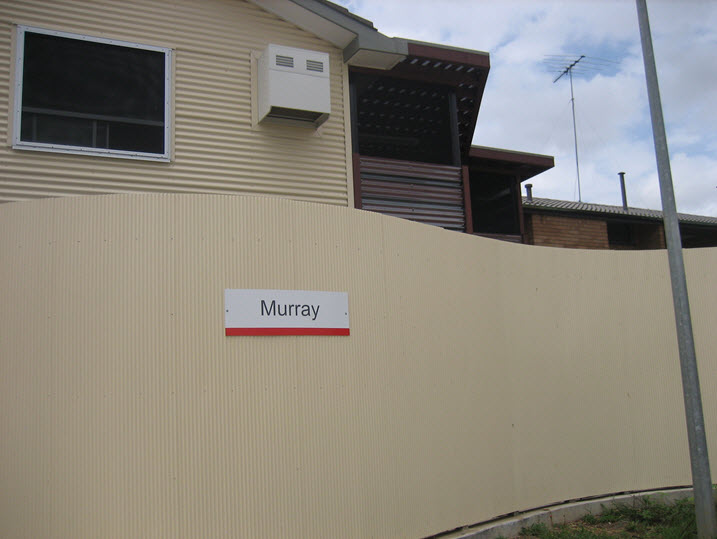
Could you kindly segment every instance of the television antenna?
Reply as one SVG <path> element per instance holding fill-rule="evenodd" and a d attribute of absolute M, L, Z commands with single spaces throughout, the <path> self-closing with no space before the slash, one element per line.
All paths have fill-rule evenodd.
<path fill-rule="evenodd" d="M 584 55 L 547 55 L 545 61 L 545 63 L 551 71 L 559 73 L 557 77 L 553 80 L 553 84 L 557 82 L 567 74 L 570 82 L 572 118 L 574 138 L 574 146 L 576 169 L 576 176 L 578 192 L 578 200 L 582 203 L 579 160 L 577 132 L 576 126 L 575 103 L 573 84 L 573 71 L 577 74 L 588 74 L 595 71 L 599 71 L 605 68 L 610 64 L 616 63 L 609 60 L 594 58 L 589 58 Z"/>

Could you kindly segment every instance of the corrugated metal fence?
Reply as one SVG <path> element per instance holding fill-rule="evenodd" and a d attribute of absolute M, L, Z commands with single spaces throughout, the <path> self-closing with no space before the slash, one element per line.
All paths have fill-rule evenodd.
<path fill-rule="evenodd" d="M 666 253 L 559 250 L 499 242 L 349 208 L 257 197 L 163 194 L 59 198 L 0 205 L 0 537 L 422 537 L 550 503 L 607 493 L 688 484 L 690 474 Z M 223 297 L 224 288 L 348 291 L 351 329 L 350 337 L 225 337 Z M 717 249 L 696 249 L 685 253 L 711 455 L 717 455 L 716 349 Z"/>

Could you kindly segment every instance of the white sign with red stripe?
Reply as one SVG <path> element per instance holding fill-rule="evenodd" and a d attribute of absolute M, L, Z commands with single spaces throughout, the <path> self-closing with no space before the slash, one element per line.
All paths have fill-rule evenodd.
<path fill-rule="evenodd" d="M 348 293 L 340 292 L 286 290 L 225 289 L 225 336 L 271 335 L 349 335 Z"/>

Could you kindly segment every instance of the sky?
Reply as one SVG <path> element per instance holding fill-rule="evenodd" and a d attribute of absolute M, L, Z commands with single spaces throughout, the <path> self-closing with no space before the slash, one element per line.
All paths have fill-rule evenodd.
<path fill-rule="evenodd" d="M 489 52 L 491 65 L 472 144 L 554 156 L 556 167 L 523 183 L 533 183 L 533 196 L 614 205 L 622 205 L 618 172 L 625 172 L 628 204 L 633 207 L 662 209 L 636 8 L 634 0 L 333 0 L 370 21 L 385 35 Z M 717 0 L 647 0 L 648 8 L 676 201 L 678 212 L 717 217 Z M 586 56 L 574 70 L 573 86 L 580 183 L 578 190 L 570 85 L 567 75 L 554 83 L 561 70 L 582 55 Z"/>

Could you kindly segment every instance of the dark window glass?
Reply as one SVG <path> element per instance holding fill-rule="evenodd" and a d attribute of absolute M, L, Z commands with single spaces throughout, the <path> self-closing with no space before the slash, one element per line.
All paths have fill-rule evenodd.
<path fill-rule="evenodd" d="M 519 220 L 516 187 L 516 178 L 512 175 L 481 171 L 473 169 L 470 173 L 470 190 L 474 232 L 493 234 L 520 234 L 520 225 Z"/>
<path fill-rule="evenodd" d="M 22 141 L 164 154 L 165 53 L 161 52 L 25 31 L 24 49 L 21 136 Z"/>
<path fill-rule="evenodd" d="M 608 240 L 609 244 L 618 246 L 625 245 L 634 245 L 634 236 L 632 227 L 629 223 L 611 222 L 607 223 Z"/>

